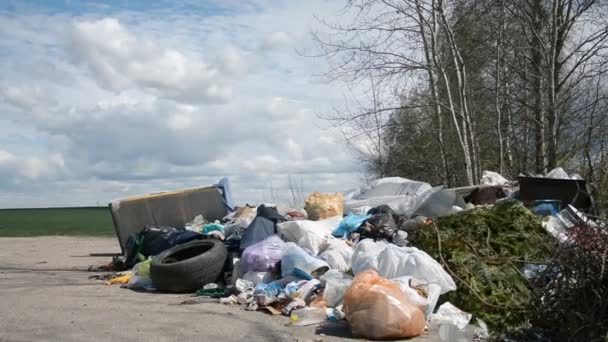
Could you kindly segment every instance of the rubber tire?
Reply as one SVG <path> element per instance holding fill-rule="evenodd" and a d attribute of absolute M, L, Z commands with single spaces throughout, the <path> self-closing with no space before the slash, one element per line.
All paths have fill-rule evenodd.
<path fill-rule="evenodd" d="M 152 258 L 150 269 L 150 273 L 151 279 L 155 287 L 161 291 L 175 293 L 194 292 L 209 283 L 215 282 L 222 273 L 227 256 L 227 251 L 223 243 L 217 240 L 197 240 L 175 246 L 163 252 Z M 184 255 L 188 256 L 181 260 L 172 262 L 171 260 Z"/>

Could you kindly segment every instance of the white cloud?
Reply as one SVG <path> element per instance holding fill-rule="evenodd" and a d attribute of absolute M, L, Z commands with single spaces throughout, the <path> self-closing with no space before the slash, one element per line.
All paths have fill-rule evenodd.
<path fill-rule="evenodd" d="M 286 2 L 279 4 L 262 2 L 246 10 L 237 2 L 224 4 L 227 15 L 193 11 L 186 13 L 170 8 L 153 11 L 104 10 L 103 16 L 92 11 L 76 18 L 65 13 L 5 16 L 0 11 L 0 47 L 6 51 L 0 68 L 3 78 L 0 82 L 0 182 L 0 207 L 104 204 L 113 199 L 130 195 L 213 183 L 223 176 L 230 176 L 236 201 L 254 203 L 271 200 L 268 191 L 270 184 L 279 197 L 287 191 L 289 175 L 303 180 L 305 191 L 337 191 L 353 188 L 359 168 L 344 149 L 339 129 L 321 129 L 328 125 L 316 116 L 344 102 L 341 85 L 315 82 L 311 76 L 324 68 L 323 63 L 296 54 L 295 48 L 305 48 L 311 45 L 308 35 L 314 10 L 326 12 L 337 5 L 320 0 L 307 3 Z"/>
<path fill-rule="evenodd" d="M 232 74 L 239 70 L 241 62 L 238 52 L 234 49 L 229 49 L 223 55 L 225 63 L 214 66 L 206 63 L 196 54 L 189 54 L 173 49 L 164 48 L 145 38 L 136 37 L 114 17 L 91 21 L 77 21 L 73 23 L 72 42 L 73 54 L 82 63 L 90 67 L 103 86 L 117 92 L 140 87 L 153 90 L 160 96 L 176 99 L 192 103 L 223 103 L 230 99 L 232 91 L 227 76 L 220 71 L 227 71 Z"/>
<path fill-rule="evenodd" d="M 263 42 L 260 47 L 261 49 L 266 50 L 270 50 L 283 48 L 289 45 L 290 41 L 290 36 L 286 33 L 281 31 L 277 31 L 270 34 Z"/>

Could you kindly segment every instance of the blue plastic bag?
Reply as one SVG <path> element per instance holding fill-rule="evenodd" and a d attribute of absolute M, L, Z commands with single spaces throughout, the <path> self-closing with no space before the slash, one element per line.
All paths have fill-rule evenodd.
<path fill-rule="evenodd" d="M 268 297 L 274 297 L 278 296 L 283 290 L 285 286 L 280 283 L 275 281 L 266 284 L 262 283 L 258 283 L 255 288 L 254 291 L 254 295 L 265 295 Z"/>
<path fill-rule="evenodd" d="M 342 237 L 347 237 L 350 233 L 354 232 L 367 220 L 373 216 L 371 215 L 360 215 L 349 213 L 341 222 L 340 224 L 332 233 L 333 236 L 341 238 Z"/>

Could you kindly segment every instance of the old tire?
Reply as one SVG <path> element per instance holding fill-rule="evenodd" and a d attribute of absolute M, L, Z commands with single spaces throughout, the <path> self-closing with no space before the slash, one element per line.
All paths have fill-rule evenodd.
<path fill-rule="evenodd" d="M 161 291 L 177 293 L 189 292 L 193 292 L 201 288 L 205 285 L 216 281 L 221 273 L 223 269 L 227 255 L 227 250 L 221 241 L 213 240 L 196 240 L 184 244 L 175 246 L 153 257 L 150 267 L 150 273 L 151 279 L 155 287 Z"/>

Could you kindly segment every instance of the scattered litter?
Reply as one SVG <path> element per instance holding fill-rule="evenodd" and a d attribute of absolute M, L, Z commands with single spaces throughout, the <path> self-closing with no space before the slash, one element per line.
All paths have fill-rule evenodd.
<path fill-rule="evenodd" d="M 320 323 L 327 320 L 326 310 L 321 308 L 314 308 L 306 307 L 304 308 L 298 309 L 291 312 L 290 320 L 293 325 L 300 326 L 304 326 L 316 324 Z"/>
<path fill-rule="evenodd" d="M 465 342 L 468 340 L 464 335 L 464 331 L 468 324 L 472 316 L 472 315 L 461 310 L 456 307 L 449 302 L 446 302 L 439 307 L 437 313 L 433 314 L 431 318 L 431 323 L 439 326 L 439 334 L 441 341 L 452 342 L 452 341 L 461 342 Z"/>
<path fill-rule="evenodd" d="M 110 279 L 105 282 L 105 285 L 120 284 L 127 284 L 133 275 L 132 272 L 126 272 L 126 273 L 115 277 Z"/>
<path fill-rule="evenodd" d="M 562 168 L 556 168 L 541 178 L 522 174 L 518 181 L 510 181 L 498 173 L 484 170 L 480 185 L 449 189 L 398 177 L 382 178 L 344 195 L 313 192 L 306 199 L 304 208 L 271 204 L 249 205 L 233 208 L 232 204 L 219 214 L 204 210 L 179 214 L 192 221 L 178 227 L 150 226 L 130 236 L 124 247 L 125 255 L 98 269 L 102 271 L 129 270 L 125 272 L 94 275 L 89 277 L 135 290 L 194 293 L 194 297 L 181 301 L 180 305 L 215 303 L 240 306 L 246 310 L 287 316 L 293 326 L 315 325 L 325 321 L 347 321 L 354 336 L 370 339 L 399 339 L 423 335 L 429 327 L 438 329 L 440 341 L 465 341 L 471 316 L 476 317 L 475 339 L 480 341 L 527 323 L 527 312 L 531 297 L 530 283 L 547 275 L 547 259 L 555 246 L 589 242 L 571 239 L 582 225 L 597 227 L 584 213 L 586 203 L 579 198 L 584 189 L 578 188 L 571 194 L 558 189 L 556 196 L 542 197 L 555 189 L 545 184 L 585 184 L 578 174 L 569 176 Z"/>

